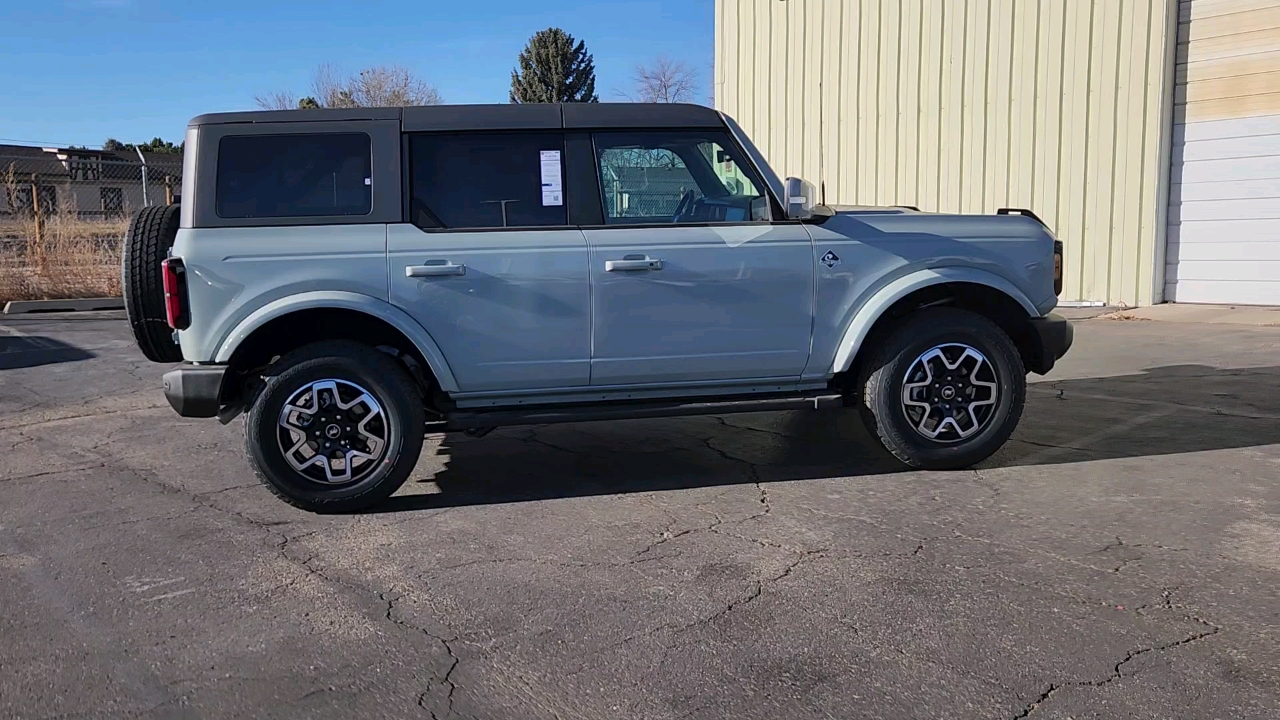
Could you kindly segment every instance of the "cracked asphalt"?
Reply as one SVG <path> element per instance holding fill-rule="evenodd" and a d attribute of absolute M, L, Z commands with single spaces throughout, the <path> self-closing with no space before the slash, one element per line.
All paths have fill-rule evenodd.
<path fill-rule="evenodd" d="M 136 717 L 155 718 L 1275 718 L 1280 711 L 1280 328 L 1096 320 L 1078 324 L 1076 346 L 1053 374 L 1033 384 L 1021 427 L 1004 451 L 975 471 L 903 472 L 869 440 L 853 414 L 782 413 L 503 429 L 481 439 L 432 436 L 411 482 L 377 513 L 319 517 L 290 508 L 256 484 L 243 456 L 240 425 L 178 418 L 158 391 L 163 367 L 143 361 L 118 314 L 77 315 L 0 318 L 0 716 L 8 718 Z"/>

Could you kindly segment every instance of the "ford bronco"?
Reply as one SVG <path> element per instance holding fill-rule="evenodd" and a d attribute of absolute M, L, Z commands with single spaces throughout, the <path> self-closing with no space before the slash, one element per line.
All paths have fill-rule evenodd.
<path fill-rule="evenodd" d="M 181 205 L 144 208 L 132 221 L 124 246 L 123 276 L 129 320 L 140 349 L 151 361 L 181 364 L 163 376 L 164 393 L 179 415 L 230 420 L 244 411 L 248 459 L 267 486 L 288 503 L 314 511 L 349 511 L 375 504 L 397 491 L 415 467 L 426 431 L 484 432 L 505 425 L 755 411 L 855 408 L 888 451 L 912 468 L 965 468 L 990 456 L 1009 438 L 1023 411 L 1027 372 L 1047 373 L 1072 344 L 1072 326 L 1054 313 L 1062 278 L 1062 245 L 1031 211 L 1004 208 L 989 216 L 926 213 L 910 208 L 828 207 L 811 184 L 792 177 L 781 181 L 735 121 L 709 107 L 649 104 L 532 104 L 226 113 L 198 116 L 187 128 Z"/>

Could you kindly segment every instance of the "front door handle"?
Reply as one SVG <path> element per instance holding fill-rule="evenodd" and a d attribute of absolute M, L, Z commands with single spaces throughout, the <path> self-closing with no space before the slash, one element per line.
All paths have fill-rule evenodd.
<path fill-rule="evenodd" d="M 632 256 L 630 255 L 620 260 L 606 260 L 605 267 L 606 272 L 627 271 L 648 271 L 661 270 L 664 262 L 660 259 L 649 258 L 648 256 Z"/>
<path fill-rule="evenodd" d="M 404 267 L 406 276 L 412 278 L 454 276 L 463 276 L 466 272 L 466 266 L 462 264 L 456 264 L 446 261 L 419 265 L 412 265 Z"/>

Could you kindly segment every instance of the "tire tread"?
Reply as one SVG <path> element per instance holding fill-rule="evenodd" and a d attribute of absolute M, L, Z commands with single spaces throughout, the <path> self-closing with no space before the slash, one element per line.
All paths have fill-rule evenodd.
<path fill-rule="evenodd" d="M 266 386 L 258 395 L 246 418 L 244 429 L 245 448 L 256 477 L 278 498 L 297 508 L 318 513 L 340 513 L 357 511 L 381 503 L 402 486 L 416 465 L 423 444 L 425 415 L 420 391 L 405 369 L 385 353 L 358 342 L 334 340 L 313 343 L 298 349 L 281 358 L 270 371 Z M 257 439 L 263 435 L 263 422 L 270 422 L 274 431 L 274 418 L 264 418 L 261 405 L 275 388 L 287 385 L 292 377 L 332 362 L 336 358 L 353 362 L 392 386 L 393 398 L 380 399 L 390 412 L 392 404 L 403 402 L 406 417 L 400 417 L 402 440 L 395 467 L 381 479 L 355 494 L 330 497 L 303 498 L 290 494 L 268 475 L 257 458 L 262 449 L 257 447 Z"/>
<path fill-rule="evenodd" d="M 1008 365 L 1010 374 L 1019 379 L 1025 378 L 1026 371 L 1016 347 L 1000 327 L 981 315 L 965 310 L 949 308 L 937 308 L 917 312 L 906 317 L 875 349 L 857 386 L 861 389 L 860 406 L 864 422 L 888 452 L 907 466 L 918 469 L 953 469 L 970 466 L 986 458 L 1002 445 L 1020 421 L 1026 390 L 1020 386 L 1004 389 L 1014 395 L 1006 416 L 998 420 L 1002 426 L 996 437 L 1000 440 L 991 448 L 983 447 L 966 455 L 977 458 L 970 461 L 963 455 L 960 460 L 944 461 L 929 457 L 917 450 L 914 438 L 907 435 L 908 430 L 882 416 L 886 412 L 879 399 L 896 392 L 889 385 L 894 379 L 890 371 L 898 357 L 925 331 L 931 331 L 941 327 L 956 327 L 985 336 L 1003 357 L 999 359 Z"/>
<path fill-rule="evenodd" d="M 122 282 L 128 319 L 136 341 L 143 354 L 151 361 L 165 363 L 182 361 L 181 349 L 173 339 L 166 315 L 162 275 L 160 267 L 175 239 L 179 224 L 179 205 L 145 207 L 135 215 L 125 235 L 122 254 Z"/>

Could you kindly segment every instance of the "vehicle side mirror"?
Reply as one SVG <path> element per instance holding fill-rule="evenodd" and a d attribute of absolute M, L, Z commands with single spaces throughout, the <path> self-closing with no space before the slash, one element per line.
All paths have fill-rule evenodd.
<path fill-rule="evenodd" d="M 816 188 L 812 183 L 796 177 L 788 177 L 784 182 L 784 211 L 788 219 L 798 220 L 813 218 L 817 192 Z"/>

